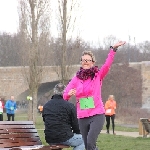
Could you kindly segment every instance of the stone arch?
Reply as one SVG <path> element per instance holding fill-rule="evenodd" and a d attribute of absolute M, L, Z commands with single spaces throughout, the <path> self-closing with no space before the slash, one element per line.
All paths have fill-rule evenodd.
<path fill-rule="evenodd" d="M 41 83 L 38 90 L 38 94 L 37 97 L 38 95 L 38 100 L 43 96 L 53 89 L 56 84 L 59 83 L 59 80 L 51 82 L 49 82 Z M 24 88 L 24 91 L 22 88 L 22 92 L 20 89 L 20 92 L 16 98 L 17 101 L 21 102 L 21 103 L 25 101 L 26 102 L 27 101 L 26 98 L 29 94 L 29 89 L 28 88 Z"/>

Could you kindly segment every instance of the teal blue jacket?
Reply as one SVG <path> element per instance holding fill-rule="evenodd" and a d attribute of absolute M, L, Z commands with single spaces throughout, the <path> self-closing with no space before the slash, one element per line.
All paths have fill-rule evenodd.
<path fill-rule="evenodd" d="M 5 105 L 7 115 L 8 114 L 14 114 L 16 109 L 16 102 L 12 100 L 8 100 Z"/>

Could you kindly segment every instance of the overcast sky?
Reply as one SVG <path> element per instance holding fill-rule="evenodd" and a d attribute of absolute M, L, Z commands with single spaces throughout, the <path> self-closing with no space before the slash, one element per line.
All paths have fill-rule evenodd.
<path fill-rule="evenodd" d="M 130 34 L 131 38 L 131 41 L 135 39 L 137 43 L 142 42 L 146 40 L 150 41 L 150 11 L 149 4 L 150 0 L 82 0 L 81 9 L 82 9 L 81 14 L 82 18 L 80 21 L 80 23 L 77 28 L 80 33 L 80 35 L 84 40 L 92 42 L 96 42 L 100 40 L 109 35 L 113 35 L 122 40 L 124 40 L 128 41 L 129 37 Z M 17 0 L 0 0 L 0 21 L 1 19 L 0 28 L 0 32 L 6 31 L 12 33 L 17 32 L 18 22 L 17 4 Z"/>

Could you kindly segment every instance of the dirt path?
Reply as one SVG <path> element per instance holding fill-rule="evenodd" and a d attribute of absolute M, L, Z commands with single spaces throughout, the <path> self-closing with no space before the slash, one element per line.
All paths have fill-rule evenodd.
<path fill-rule="evenodd" d="M 142 135 L 139 135 L 139 132 L 127 132 L 119 131 L 115 131 L 116 135 L 120 135 L 132 137 L 142 137 Z M 107 130 L 102 130 L 101 133 L 103 133 L 107 134 L 106 131 Z M 110 134 L 114 134 L 111 132 L 110 130 Z"/>

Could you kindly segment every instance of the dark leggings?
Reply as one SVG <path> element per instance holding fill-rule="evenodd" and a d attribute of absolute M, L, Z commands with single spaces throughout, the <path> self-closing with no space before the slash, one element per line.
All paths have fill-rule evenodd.
<path fill-rule="evenodd" d="M 8 114 L 7 112 L 8 121 L 10 121 L 11 120 L 11 116 L 12 117 L 12 121 L 14 121 L 14 114 Z"/>
<path fill-rule="evenodd" d="M 4 113 L 0 114 L 0 121 L 3 121 L 3 114 Z"/>
<path fill-rule="evenodd" d="M 106 117 L 106 128 L 109 132 L 110 123 L 110 119 L 111 117 L 112 124 L 113 134 L 114 132 L 115 125 L 114 122 L 115 118 L 115 114 L 110 116 L 108 115 L 104 116 Z"/>
<path fill-rule="evenodd" d="M 82 135 L 84 142 L 86 150 L 94 150 L 98 149 L 96 147 L 96 143 L 98 136 L 100 133 L 103 127 L 105 119 L 105 115 L 104 114 L 100 114 L 98 115 L 97 115 L 86 118 L 79 119 L 79 123 L 80 131 Z"/>

